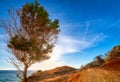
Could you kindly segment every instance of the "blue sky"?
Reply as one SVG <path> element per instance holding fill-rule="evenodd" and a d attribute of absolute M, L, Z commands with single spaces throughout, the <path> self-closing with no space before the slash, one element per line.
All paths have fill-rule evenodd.
<path fill-rule="evenodd" d="M 83 65 L 93 60 L 94 57 L 101 54 L 103 55 L 112 49 L 115 45 L 119 45 L 120 43 L 120 35 L 119 37 L 120 29 L 120 1 L 118 0 L 39 0 L 40 4 L 47 10 L 51 19 L 59 19 L 61 32 L 60 32 L 58 41 L 55 48 L 54 47 L 53 52 L 51 55 L 51 59 L 48 60 L 41 63 L 37 63 L 30 67 L 30 69 L 50 69 L 58 66 L 67 65 L 72 66 L 78 68 L 83 64 Z M 24 4 L 27 2 L 31 2 L 34 0 L 0 0 L 0 18 L 5 17 L 7 17 L 7 10 L 11 8 L 20 8 Z M 4 38 L 3 30 L 0 27 L 0 69 L 14 69 L 14 68 L 10 63 L 6 62 L 6 60 L 11 54 L 7 53 L 6 46 L 3 40 Z"/>

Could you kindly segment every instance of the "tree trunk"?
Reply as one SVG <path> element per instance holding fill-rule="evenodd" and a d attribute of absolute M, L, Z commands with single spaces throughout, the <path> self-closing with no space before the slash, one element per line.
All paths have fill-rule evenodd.
<path fill-rule="evenodd" d="M 24 67 L 23 76 L 23 82 L 27 82 L 27 71 L 28 67 L 26 66 Z"/>

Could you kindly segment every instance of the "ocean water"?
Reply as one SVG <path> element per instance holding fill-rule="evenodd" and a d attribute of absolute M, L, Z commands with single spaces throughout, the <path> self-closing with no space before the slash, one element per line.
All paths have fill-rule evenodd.
<path fill-rule="evenodd" d="M 16 77 L 16 73 L 19 73 L 15 70 L 0 70 L 0 82 L 20 82 L 20 79 Z M 29 71 L 28 74 L 29 75 L 33 72 Z"/>

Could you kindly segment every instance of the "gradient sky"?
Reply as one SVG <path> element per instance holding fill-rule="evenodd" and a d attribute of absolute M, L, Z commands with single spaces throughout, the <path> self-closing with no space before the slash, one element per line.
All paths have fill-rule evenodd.
<path fill-rule="evenodd" d="M 42 69 L 50 69 L 58 66 L 67 65 L 72 66 L 78 68 L 80 68 L 80 66 L 85 64 L 93 60 L 95 56 L 99 55 L 103 55 L 103 56 L 115 46 L 120 44 L 120 34 L 119 36 L 120 30 L 120 1 L 118 0 L 39 0 L 40 4 L 47 10 L 51 19 L 59 19 L 61 32 L 60 32 L 58 41 L 55 48 L 54 47 L 53 52 L 51 55 L 51 59 L 48 60 L 41 63 L 37 63 L 30 67 L 30 69 L 37 69 L 35 70 Z M 6 61 L 8 57 L 12 55 L 7 52 L 7 50 L 6 45 L 3 40 L 4 39 L 5 39 L 3 30 L 0 27 L 0 70 L 3 69 L 16 69 L 11 64 Z M 7 17 L 7 10 L 11 8 L 20 8 L 21 6 L 27 2 L 30 2 L 34 0 L 0 0 L 0 19 L 3 17 Z"/>

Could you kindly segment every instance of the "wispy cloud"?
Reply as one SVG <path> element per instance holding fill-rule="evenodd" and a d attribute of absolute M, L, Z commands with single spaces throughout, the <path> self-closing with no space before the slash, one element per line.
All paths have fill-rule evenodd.
<path fill-rule="evenodd" d="M 60 66 L 66 65 L 66 64 L 68 65 L 64 59 L 64 55 L 73 53 L 73 54 L 77 52 L 82 52 L 86 49 L 96 44 L 94 43 L 99 41 L 99 40 L 103 35 L 104 34 L 100 33 L 93 35 L 95 37 L 90 38 L 88 37 L 90 22 L 87 22 L 86 25 L 83 25 L 84 26 L 86 26 L 85 31 L 84 31 L 82 36 L 80 36 L 79 34 L 76 36 L 74 36 L 73 37 L 72 32 L 73 31 L 73 32 L 74 34 L 74 29 L 76 29 L 76 27 L 81 28 L 80 26 L 81 26 L 80 24 L 78 24 L 74 25 L 74 26 L 75 27 L 71 27 L 69 26 L 73 26 L 73 24 L 64 24 L 60 25 L 62 26 L 61 30 L 65 30 L 65 32 L 63 31 L 60 35 L 58 39 L 58 41 L 54 49 L 53 48 L 53 52 L 49 55 L 51 55 L 51 58 L 45 61 L 38 63 L 33 64 L 30 68 L 32 70 L 38 70 L 40 69 L 45 70 L 54 68 Z M 6 51 L 5 49 L 6 47 L 5 43 L 1 43 L 0 46 L 2 46 L 0 52 L 1 50 L 2 54 L 7 54 L 9 55 Z M 3 35 L 0 35 L 0 38 L 4 38 Z M 68 34 L 69 34 L 71 35 L 67 35 L 67 34 L 68 31 L 69 32 L 69 31 L 71 32 L 69 33 Z M 70 29 L 68 29 L 69 27 Z M 11 69 L 13 69 L 12 67 Z M 72 30 L 72 31 L 71 31 L 70 30 Z"/>
<path fill-rule="evenodd" d="M 62 61 L 62 56 L 66 54 L 78 52 L 79 51 L 78 46 L 78 44 L 83 44 L 83 42 L 81 42 L 72 38 L 72 37 L 61 35 L 58 40 L 58 42 L 53 50 L 53 53 L 49 54 L 51 55 L 51 58 L 49 60 L 43 61 L 44 62 L 34 64 L 30 69 L 45 69 L 43 70 L 49 69 L 60 66 L 65 65 L 65 61 L 63 59 Z"/>
<path fill-rule="evenodd" d="M 78 52 L 83 52 L 83 50 L 92 46 L 95 45 L 96 40 L 97 41 L 99 41 L 99 39 L 102 35 L 102 33 L 95 35 L 94 37 L 89 40 L 87 38 L 88 38 L 87 36 L 85 37 L 86 39 L 83 40 L 81 37 L 81 39 L 77 39 L 74 37 L 73 36 L 61 35 L 60 36 L 58 40 L 58 42 L 53 50 L 53 54 L 52 52 L 51 57 L 49 60 L 44 61 L 40 63 L 37 63 L 31 66 L 30 69 L 38 70 L 39 69 L 45 70 L 47 69 L 51 69 L 56 67 L 65 65 L 67 64 L 65 60 L 63 58 L 64 55 Z"/>
<path fill-rule="evenodd" d="M 83 37 L 83 41 L 85 41 L 86 37 L 87 32 L 88 34 L 89 24 L 89 20 L 86 24 L 86 29 L 83 35 L 85 35 Z M 83 43 L 83 45 L 84 45 L 84 44 Z"/>

